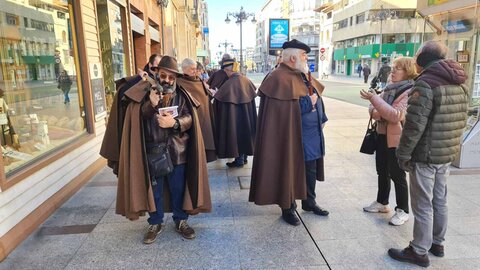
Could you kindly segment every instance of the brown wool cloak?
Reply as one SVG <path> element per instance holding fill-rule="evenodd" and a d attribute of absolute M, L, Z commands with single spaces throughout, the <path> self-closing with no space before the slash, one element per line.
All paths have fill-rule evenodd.
<path fill-rule="evenodd" d="M 221 69 L 212 74 L 212 75 L 207 82 L 208 86 L 209 84 L 210 89 L 220 88 L 229 78 L 226 72 L 222 69 Z"/>
<path fill-rule="evenodd" d="M 114 97 L 110 113 L 108 117 L 107 125 L 102 144 L 100 151 L 100 155 L 107 159 L 109 168 L 112 168 L 115 175 L 118 175 L 118 167 L 120 146 L 121 138 L 121 134 L 123 127 L 123 123 L 125 114 L 126 106 L 122 106 L 122 100 L 124 92 L 124 87 L 128 87 L 129 83 L 132 84 L 136 75 L 129 77 L 120 79 L 115 82 L 116 86 L 116 93 Z"/>
<path fill-rule="evenodd" d="M 215 95 L 214 107 L 216 124 L 216 129 L 215 138 L 218 158 L 234 158 L 239 156 L 240 154 L 253 155 L 257 116 L 255 100 L 256 94 L 256 88 L 248 78 L 235 72 L 224 84 Z"/>
<path fill-rule="evenodd" d="M 259 110 L 255 148 L 251 178 L 251 185 L 249 197 L 249 201 L 259 205 L 276 204 L 283 208 L 290 208 L 292 202 L 297 199 L 306 199 L 307 193 L 304 156 L 301 132 L 301 116 L 299 102 L 299 98 L 308 94 L 308 90 L 303 81 L 300 71 L 293 69 L 282 63 L 266 78 L 259 88 L 259 94 L 261 98 Z M 312 84 L 320 94 L 325 87 L 312 78 Z M 323 159 L 317 165 L 317 180 L 323 172 Z"/>
<path fill-rule="evenodd" d="M 125 107 L 124 120 L 116 119 L 117 126 L 112 122 L 104 136 L 110 135 L 115 136 L 122 123 L 121 140 L 117 158 L 113 154 L 115 150 L 104 151 L 107 159 L 118 160 L 118 179 L 116 209 L 116 213 L 125 216 L 131 220 L 137 220 L 142 213 L 156 211 L 148 169 L 144 140 L 141 111 L 141 106 L 147 94 L 150 84 L 144 81 L 140 81 L 125 92 L 124 100 L 128 100 L 128 104 L 122 100 Z M 204 149 L 200 128 L 198 124 L 198 116 L 195 108 L 196 104 L 186 92 L 177 87 L 187 98 L 187 102 L 192 116 L 193 123 L 189 132 L 190 136 L 188 148 L 188 158 L 186 170 L 186 187 L 184 197 L 183 209 L 190 214 L 197 214 L 201 212 L 211 212 L 211 206 L 210 191 L 204 151 L 199 151 Z M 164 188 L 164 206 L 165 212 L 170 211 L 168 188 Z M 107 137 L 103 142 L 102 149 L 115 148 L 114 144 Z"/>
<path fill-rule="evenodd" d="M 212 103 L 210 103 L 210 96 L 209 92 L 205 87 L 202 81 L 198 77 L 185 76 L 177 78 L 177 84 L 181 87 L 195 99 L 200 103 L 198 110 L 199 121 L 202 131 L 202 135 L 205 147 L 206 156 L 207 162 L 211 162 L 217 159 L 215 151 L 214 132 L 215 128 L 214 123 L 214 116 Z"/>

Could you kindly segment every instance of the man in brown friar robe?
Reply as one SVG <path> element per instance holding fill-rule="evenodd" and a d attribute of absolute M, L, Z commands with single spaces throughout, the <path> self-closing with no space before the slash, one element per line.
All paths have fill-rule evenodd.
<path fill-rule="evenodd" d="M 278 204 L 282 210 L 282 218 L 291 225 L 299 225 L 300 221 L 295 213 L 296 207 L 295 199 L 302 199 L 302 210 L 311 211 L 315 214 L 324 216 L 328 215 L 328 211 L 320 208 L 315 202 L 315 181 L 323 181 L 323 164 L 324 146 L 322 128 L 323 124 L 326 120 L 320 96 L 324 88 L 318 81 L 305 75 L 306 71 L 307 53 L 311 50 L 307 45 L 295 40 L 284 43 L 283 61 L 264 81 L 259 88 L 260 103 L 254 157 L 251 178 L 251 186 L 249 200 L 259 205 Z"/>
<path fill-rule="evenodd" d="M 228 74 L 229 78 L 218 91 L 214 96 L 214 106 L 216 125 L 216 133 L 215 138 L 218 158 L 235 158 L 234 162 L 228 162 L 226 165 L 230 167 L 241 167 L 247 163 L 247 156 L 253 154 L 257 116 L 255 100 L 256 94 L 256 89 L 252 82 L 246 77 L 238 73 L 233 71 L 233 65 L 225 68 L 226 73 Z"/>
<path fill-rule="evenodd" d="M 217 159 L 215 151 L 214 132 L 214 120 L 213 107 L 210 101 L 212 97 L 210 93 L 206 88 L 202 80 L 196 75 L 197 71 L 197 62 L 189 58 L 187 58 L 182 61 L 181 67 L 184 74 L 177 79 L 177 84 L 184 89 L 201 104 L 197 109 L 199 119 L 199 123 L 202 131 L 202 135 L 205 147 L 206 156 L 207 162 L 211 162 Z"/>
<path fill-rule="evenodd" d="M 213 74 L 212 75 L 207 82 L 207 83 L 213 91 L 215 91 L 221 87 L 229 78 L 225 69 L 230 66 L 233 66 L 235 62 L 232 57 L 228 54 L 224 54 L 220 63 L 221 65 L 221 69 L 217 71 Z"/>
<path fill-rule="evenodd" d="M 175 229 L 184 237 L 190 239 L 195 238 L 195 231 L 186 223 L 187 216 L 211 211 L 211 201 L 203 142 L 196 108 L 200 104 L 181 88 L 176 86 L 175 82 L 178 75 L 178 66 L 174 58 L 166 56 L 160 61 L 158 73 L 161 80 L 159 85 L 151 80 L 147 73 L 143 74 L 147 81 L 135 79 L 136 83 L 131 85 L 131 80 L 122 83 L 123 87 L 131 86 L 126 89 L 122 89 L 123 97 L 118 102 L 118 106 L 112 108 L 111 114 L 115 118 L 110 118 L 102 145 L 100 154 L 106 158 L 117 173 L 118 180 L 116 206 L 116 213 L 133 220 L 137 219 L 147 211 L 150 215 L 148 228 L 144 238 L 144 243 L 148 244 L 154 242 L 158 234 L 164 230 L 163 217 L 163 212 L 174 211 Z M 161 179 L 153 176 L 148 165 L 148 157 L 157 147 L 153 145 L 159 136 L 162 141 L 166 136 L 172 140 L 168 143 L 174 168 L 172 172 Z M 156 98 L 158 102 L 160 92 L 167 87 L 174 90 L 171 94 L 171 98 L 168 104 L 156 104 L 160 107 L 178 105 L 179 116 L 165 115 L 160 116 L 155 105 L 152 100 Z M 172 190 L 172 183 L 176 185 L 176 189 Z"/>

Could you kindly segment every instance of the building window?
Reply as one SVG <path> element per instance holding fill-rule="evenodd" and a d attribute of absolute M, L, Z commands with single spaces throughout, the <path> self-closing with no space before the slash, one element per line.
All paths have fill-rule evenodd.
<path fill-rule="evenodd" d="M 65 61 L 74 48 L 69 47 L 73 42 L 73 33 L 64 22 L 56 19 L 58 12 L 65 13 L 65 19 L 70 20 L 68 7 L 61 5 L 32 6 L 33 1 L 23 3 L 8 2 L 12 14 L 6 14 L 8 24 L 17 24 L 22 16 L 25 24 L 25 31 L 18 31 L 15 36 L 0 30 L 0 40 L 5 41 L 0 44 L 0 51 L 11 51 L 12 57 L 9 62 L 0 60 L 0 70 L 12 71 L 0 73 L 0 126 L 2 133 L 0 137 L 2 160 L 0 164 L 3 168 L 5 175 L 0 175 L 0 181 L 8 180 L 9 175 L 21 170 L 57 150 L 74 141 L 86 133 L 84 111 L 80 103 L 83 98 L 81 89 L 77 86 L 78 76 L 75 61 Z M 57 37 L 65 33 L 66 43 L 62 44 L 57 43 Z M 37 30 L 41 30 L 41 38 L 33 38 Z M 29 12 L 25 13 L 27 7 Z"/>
<path fill-rule="evenodd" d="M 19 22 L 19 16 L 15 15 L 16 14 L 6 13 L 6 21 L 8 25 L 17 26 L 18 26 Z"/>
<path fill-rule="evenodd" d="M 360 24 L 364 22 L 365 20 L 365 13 L 361 13 L 361 14 L 356 15 L 356 24 Z"/>
<path fill-rule="evenodd" d="M 331 19 L 332 17 L 332 12 L 328 12 L 327 15 L 327 19 Z"/>

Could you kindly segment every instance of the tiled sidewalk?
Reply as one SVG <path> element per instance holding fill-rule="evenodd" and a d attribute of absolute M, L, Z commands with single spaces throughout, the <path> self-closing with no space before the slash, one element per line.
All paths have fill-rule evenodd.
<path fill-rule="evenodd" d="M 57 211 L 33 234 L 0 264 L 1 269 L 218 269 L 416 269 L 416 267 L 391 260 L 386 252 L 389 247 L 406 247 L 412 235 L 413 217 L 404 225 L 399 227 L 387 225 L 391 214 L 372 214 L 363 212 L 362 207 L 370 203 L 376 196 L 376 175 L 373 156 L 361 155 L 358 150 L 367 120 L 366 108 L 331 99 L 325 98 L 329 121 L 325 129 L 327 146 L 326 167 L 326 182 L 317 182 L 318 203 L 330 211 L 330 217 L 320 217 L 298 210 L 304 224 L 295 228 L 281 221 L 279 208 L 275 206 L 257 206 L 248 202 L 248 180 L 251 164 L 241 169 L 227 169 L 224 159 L 208 165 L 214 210 L 210 213 L 191 217 L 189 222 L 197 233 L 197 238 L 192 241 L 182 239 L 175 231 L 169 214 L 167 220 L 167 227 L 154 244 L 144 245 L 142 241 L 147 225 L 145 217 L 133 222 L 115 214 L 116 179 L 109 168 L 104 169 Z M 465 175 L 462 170 L 455 170 L 455 174 L 449 178 L 449 195 L 450 217 L 444 258 L 440 259 L 431 256 L 431 269 L 480 269 L 480 177 L 476 175 Z M 395 200 L 392 189 L 390 202 L 393 207 Z M 238 179 L 245 180 L 241 189 Z"/>

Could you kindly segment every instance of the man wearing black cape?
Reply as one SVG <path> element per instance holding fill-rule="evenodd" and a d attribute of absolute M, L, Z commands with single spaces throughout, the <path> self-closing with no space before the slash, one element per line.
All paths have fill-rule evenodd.
<path fill-rule="evenodd" d="M 230 167 L 241 167 L 247 163 L 247 156 L 253 154 L 257 116 L 255 100 L 256 94 L 256 89 L 252 82 L 246 77 L 232 70 L 235 63 L 224 68 L 224 70 L 229 78 L 220 88 L 214 96 L 214 105 L 216 133 L 215 137 L 217 154 L 219 158 L 235 158 L 235 161 L 226 163 Z"/>

